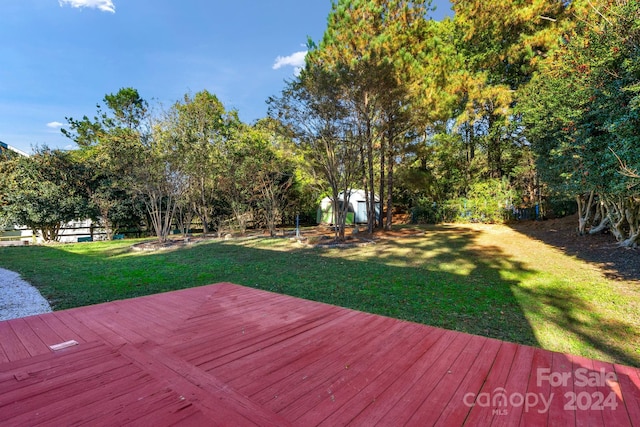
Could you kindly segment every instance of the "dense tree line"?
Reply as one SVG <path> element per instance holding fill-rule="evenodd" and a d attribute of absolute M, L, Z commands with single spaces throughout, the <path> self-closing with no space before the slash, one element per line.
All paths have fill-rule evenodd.
<path fill-rule="evenodd" d="M 94 118 L 68 119 L 69 127 L 62 132 L 78 144 L 78 149 L 68 151 L 39 148 L 31 157 L 16 157 L 2 161 L 2 195 L 1 216 L 11 222 L 37 230 L 47 242 L 55 240 L 62 225 L 72 220 L 90 218 L 97 222 L 110 240 L 120 230 L 143 227 L 154 232 L 160 241 L 165 241 L 176 227 L 186 235 L 195 221 L 207 233 L 238 228 L 243 232 L 249 222 L 266 228 L 273 234 L 286 215 L 306 209 L 304 195 L 297 182 L 303 178 L 298 175 L 284 139 L 275 131 L 276 127 L 267 119 L 250 126 L 241 122 L 235 111 L 227 111 L 215 95 L 205 91 L 189 95 L 162 112 L 151 114 L 149 104 L 132 87 L 104 97 L 104 111 L 100 105 Z"/>
<path fill-rule="evenodd" d="M 502 0 L 487 2 L 452 0 L 454 18 L 436 22 L 428 19 L 431 2 L 395 0 L 340 0 L 333 3 L 325 36 L 318 44 L 310 42 L 305 70 L 285 88 L 281 96 L 271 100 L 271 116 L 282 121 L 299 148 L 315 154 L 309 166 L 328 183 L 334 198 L 356 186 L 368 191 L 369 229 L 391 226 L 394 204 L 421 209 L 429 220 L 462 220 L 501 221 L 509 209 L 537 206 L 539 215 L 549 213 L 552 200 L 576 199 L 581 212 L 579 228 L 582 233 L 594 218 L 593 233 L 608 227 L 624 245 L 635 245 L 638 238 L 638 198 L 636 181 L 640 151 L 637 122 L 638 106 L 638 3 L 634 1 L 573 1 L 552 0 L 525 2 Z M 383 200 L 384 218 L 374 224 L 374 197 L 377 193 Z"/>
<path fill-rule="evenodd" d="M 637 1 L 614 1 L 593 5 L 577 13 L 576 26 L 563 34 L 563 46 L 554 52 L 530 84 L 521 108 L 528 137 L 532 143 L 537 156 L 540 173 L 553 191 L 575 197 L 579 207 L 579 233 L 596 233 L 608 228 L 622 246 L 636 246 L 640 236 L 640 193 L 636 180 L 640 162 L 640 6 Z"/>
<path fill-rule="evenodd" d="M 133 222 L 146 222 L 163 241 L 174 224 L 186 233 L 194 220 L 208 233 L 227 223 L 242 231 L 252 222 L 272 231 L 293 212 L 310 212 L 320 196 L 328 195 L 336 201 L 358 187 L 367 192 L 368 230 L 391 227 L 396 207 L 408 209 L 430 221 L 453 220 L 502 221 L 507 210 L 536 206 L 541 214 L 550 213 L 551 200 L 577 200 L 581 234 L 609 229 L 624 246 L 636 246 L 640 235 L 638 113 L 640 88 L 638 2 L 628 0 L 452 1 L 454 17 L 438 21 L 430 20 L 431 4 L 429 0 L 334 0 L 323 39 L 309 42 L 305 68 L 283 88 L 282 93 L 269 99 L 269 117 L 247 126 L 207 91 L 187 95 L 169 108 L 155 113 L 133 88 L 106 96 L 94 119 L 70 120 L 66 133 L 80 148 L 68 153 L 41 148 L 30 160 L 9 160 L 0 167 L 12 169 L 0 183 L 1 188 L 24 188 L 24 194 L 3 191 L 0 201 L 4 214 L 27 225 L 29 192 L 43 195 L 61 216 L 50 223 L 82 214 L 99 220 L 109 236 Z M 336 236 L 343 239 L 348 203 L 336 204 Z M 66 175 L 41 176 L 37 164 L 57 161 Z M 380 201 L 380 215 L 376 217 L 376 200 Z M 25 200 L 18 210 L 17 194 Z"/>

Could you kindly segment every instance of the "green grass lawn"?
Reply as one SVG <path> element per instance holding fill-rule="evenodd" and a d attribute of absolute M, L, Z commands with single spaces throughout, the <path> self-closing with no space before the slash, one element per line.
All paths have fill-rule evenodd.
<path fill-rule="evenodd" d="M 371 246 L 332 249 L 303 247 L 287 239 L 262 239 L 203 242 L 180 250 L 152 252 L 133 252 L 130 248 L 134 240 L 61 245 L 0 248 L 0 267 L 16 271 L 38 288 L 57 310 L 225 281 L 446 328 L 640 367 L 640 290 L 637 282 L 614 281 L 605 278 L 597 268 L 504 226 L 437 226 L 423 229 L 425 235 L 385 240 Z"/>

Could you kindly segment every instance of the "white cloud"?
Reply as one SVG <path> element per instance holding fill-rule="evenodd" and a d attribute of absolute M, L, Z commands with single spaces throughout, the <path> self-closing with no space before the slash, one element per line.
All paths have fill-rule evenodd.
<path fill-rule="evenodd" d="M 277 57 L 274 64 L 272 68 L 275 70 L 279 69 L 285 66 L 290 66 L 294 67 L 296 75 L 299 74 L 300 70 L 304 67 L 305 63 L 305 58 L 307 54 L 307 51 L 300 51 L 284 57 L 280 56 Z"/>
<path fill-rule="evenodd" d="M 68 5 L 74 8 L 96 8 L 104 12 L 108 12 L 115 13 L 115 6 L 112 0 L 58 0 L 61 7 Z"/>
<path fill-rule="evenodd" d="M 54 121 L 46 124 L 47 127 L 54 129 L 62 128 L 64 125 L 65 124 L 55 121 Z"/>

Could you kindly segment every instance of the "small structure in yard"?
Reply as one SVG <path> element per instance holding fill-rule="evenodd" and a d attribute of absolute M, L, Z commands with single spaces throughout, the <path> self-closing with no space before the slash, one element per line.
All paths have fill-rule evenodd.
<path fill-rule="evenodd" d="M 368 222 L 366 195 L 365 190 L 355 189 L 350 192 L 346 223 L 347 225 L 360 224 L 364 224 Z M 335 204 L 331 197 L 325 197 L 322 200 L 318 209 L 317 218 L 318 224 L 324 224 L 333 225 L 334 221 L 334 210 Z M 376 217 L 380 218 L 380 204 L 379 197 L 375 195 Z M 344 193 L 340 193 L 338 197 L 338 207 L 341 208 L 345 202 Z"/>
<path fill-rule="evenodd" d="M 57 241 L 63 243 L 86 242 L 98 240 L 103 240 L 107 237 L 104 229 L 97 223 L 88 218 L 84 220 L 74 220 L 62 225 L 59 232 Z M 39 231 L 34 232 L 26 226 L 14 225 L 4 229 L 0 229 L 0 241 L 11 241 L 20 243 L 20 241 L 30 243 L 43 243 L 44 241 Z M 124 235 L 114 235 L 114 240 L 119 238 L 124 238 Z"/>

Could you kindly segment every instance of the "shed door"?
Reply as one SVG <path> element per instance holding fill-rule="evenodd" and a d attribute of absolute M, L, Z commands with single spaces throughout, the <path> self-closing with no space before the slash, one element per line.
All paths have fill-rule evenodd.
<path fill-rule="evenodd" d="M 367 221 L 367 216 L 366 201 L 358 201 L 357 204 L 357 215 L 355 221 L 357 223 L 366 223 Z"/>

